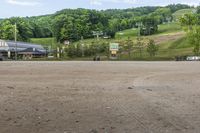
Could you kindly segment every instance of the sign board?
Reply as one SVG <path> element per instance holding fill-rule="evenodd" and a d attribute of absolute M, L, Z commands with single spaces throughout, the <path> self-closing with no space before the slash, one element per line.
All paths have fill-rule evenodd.
<path fill-rule="evenodd" d="M 116 55 L 117 53 L 117 51 L 111 51 L 112 56 L 113 55 Z"/>
<path fill-rule="evenodd" d="M 110 43 L 110 51 L 119 51 L 119 44 L 117 43 Z"/>

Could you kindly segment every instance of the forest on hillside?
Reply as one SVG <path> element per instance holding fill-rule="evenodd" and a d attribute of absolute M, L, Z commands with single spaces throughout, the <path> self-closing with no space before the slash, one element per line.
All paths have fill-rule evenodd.
<path fill-rule="evenodd" d="M 140 27 L 140 35 L 150 35 L 155 33 L 158 29 L 158 25 L 168 22 L 175 21 L 175 18 L 173 18 L 172 14 L 177 11 L 183 9 L 194 8 L 187 5 L 181 4 L 173 5 L 169 5 L 164 7 L 154 6 L 156 7 L 141 7 L 125 9 L 113 9 L 105 10 L 97 11 L 99 10 L 79 9 L 66 9 L 59 11 L 54 14 L 41 16 L 27 17 L 14 17 L 6 19 L 0 19 L 0 38 L 7 40 L 14 40 L 14 26 L 16 22 L 17 28 L 17 33 L 18 41 L 30 41 L 30 38 L 40 38 L 55 37 L 58 42 L 62 43 L 66 40 L 72 42 L 80 40 L 82 38 L 86 39 L 87 38 L 91 38 L 98 34 L 104 36 L 114 38 L 116 32 L 121 31 L 127 29 Z"/>

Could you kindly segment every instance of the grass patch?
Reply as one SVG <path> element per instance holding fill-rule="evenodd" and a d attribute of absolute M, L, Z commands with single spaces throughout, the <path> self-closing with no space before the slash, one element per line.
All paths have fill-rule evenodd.
<path fill-rule="evenodd" d="M 184 38 L 181 38 L 173 42 L 172 41 L 169 47 L 169 49 L 177 49 L 186 48 L 193 47 L 191 44 L 191 42 L 190 44 L 186 37 L 182 37 Z"/>
<path fill-rule="evenodd" d="M 172 23 L 164 24 L 158 26 L 158 32 L 156 34 L 149 36 L 145 36 L 143 37 L 148 37 L 162 35 L 167 34 L 174 33 L 182 31 L 182 29 L 179 23 L 175 22 Z M 133 29 L 124 30 L 124 31 L 117 32 L 115 37 L 117 40 L 121 40 L 128 39 L 128 37 L 129 37 L 133 39 L 137 37 L 139 32 L 139 29 L 135 28 L 131 28 Z"/>
<path fill-rule="evenodd" d="M 124 31 L 117 32 L 115 38 L 117 39 L 121 39 L 130 37 L 134 37 L 138 36 L 139 32 L 140 31 L 136 28 L 131 28 L 133 29 L 122 30 Z"/>
<path fill-rule="evenodd" d="M 162 44 L 159 45 L 159 48 L 158 55 L 162 57 L 173 57 L 178 56 L 193 55 L 193 47 L 188 41 L 186 37 L 183 37 L 179 39 L 178 40 L 166 42 Z"/>
<path fill-rule="evenodd" d="M 173 15 L 174 20 L 176 20 L 176 21 L 182 17 L 184 15 L 190 13 L 192 13 L 196 10 L 193 8 L 189 9 L 184 9 L 176 11 Z"/>
<path fill-rule="evenodd" d="M 174 22 L 172 23 L 159 25 L 158 28 L 158 32 L 154 35 L 160 35 L 172 33 L 178 32 L 182 31 L 182 29 L 179 23 Z"/>
<path fill-rule="evenodd" d="M 30 42 L 32 43 L 39 44 L 43 45 L 45 47 L 49 47 L 49 46 L 53 48 L 55 48 L 60 44 L 56 42 L 55 39 L 56 38 L 31 38 Z"/>

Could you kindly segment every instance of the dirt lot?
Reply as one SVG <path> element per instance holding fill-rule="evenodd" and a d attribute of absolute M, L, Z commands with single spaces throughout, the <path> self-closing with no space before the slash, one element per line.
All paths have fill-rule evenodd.
<path fill-rule="evenodd" d="M 0 62 L 0 133 L 200 133 L 200 128 L 200 66 L 200 62 Z"/>

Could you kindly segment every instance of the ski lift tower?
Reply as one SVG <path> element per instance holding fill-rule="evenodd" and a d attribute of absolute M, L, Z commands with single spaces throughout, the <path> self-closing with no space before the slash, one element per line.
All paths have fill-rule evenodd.
<path fill-rule="evenodd" d="M 102 31 L 92 31 L 93 35 L 96 36 L 97 40 L 99 40 L 99 36 L 104 34 L 103 33 Z"/>

